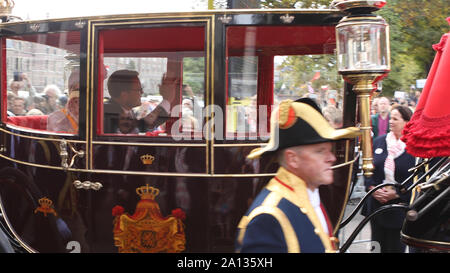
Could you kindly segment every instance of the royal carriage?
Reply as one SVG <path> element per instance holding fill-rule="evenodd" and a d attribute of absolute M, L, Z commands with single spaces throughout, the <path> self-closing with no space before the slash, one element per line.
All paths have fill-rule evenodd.
<path fill-rule="evenodd" d="M 336 80 L 339 76 L 336 67 L 336 26 L 345 14 L 336 9 L 317 10 L 229 10 L 177 13 L 160 13 L 100 16 L 30 21 L 5 20 L 0 24 L 1 102 L 0 145 L 0 202 L 2 230 L 15 251 L 39 252 L 233 252 L 237 224 L 260 189 L 278 169 L 273 157 L 250 161 L 245 158 L 249 152 L 267 142 L 270 134 L 270 115 L 272 107 L 285 98 L 296 99 L 306 94 L 325 101 L 332 99 L 340 105 L 342 126 L 356 125 L 356 96 L 350 83 Z M 130 131 L 125 119 L 122 129 L 112 132 L 104 131 L 104 103 L 110 96 L 106 80 L 115 70 L 126 69 L 138 71 L 143 87 L 142 106 L 135 110 L 137 115 L 148 113 L 161 101 L 159 89 L 163 75 L 177 79 L 169 118 L 158 127 L 142 131 Z M 354 163 L 356 140 L 336 141 L 334 148 L 337 160 L 334 168 L 335 184 L 320 188 L 321 196 L 337 234 L 350 191 Z M 57 85 L 60 90 L 59 102 L 68 99 L 74 85 L 78 95 L 78 119 L 70 123 L 73 130 L 48 128 L 50 113 L 43 110 L 37 115 L 12 115 L 7 98 L 21 95 L 38 109 L 42 100 L 51 105 L 51 93 L 46 93 L 48 85 Z M 299 91 L 286 88 L 297 82 L 293 75 L 301 75 L 304 85 Z M 294 66 L 287 65 L 294 60 L 304 68 L 301 74 L 290 73 Z M 11 87 L 12 82 L 23 82 L 16 95 Z M 314 71 L 313 61 L 324 65 Z M 192 107 L 184 110 L 185 102 Z M 329 74 L 324 73 L 323 67 L 327 67 Z"/>
<path fill-rule="evenodd" d="M 280 91 L 279 64 L 290 56 L 303 57 L 305 63 L 314 59 L 332 60 L 336 45 L 335 26 L 344 14 L 336 10 L 227 10 L 202 12 L 124 15 L 37 21 L 6 22 L 1 25 L 2 98 L 0 195 L 3 224 L 16 247 L 33 252 L 66 252 L 70 251 L 93 252 L 233 252 L 236 226 L 256 193 L 277 169 L 271 158 L 251 162 L 245 158 L 249 151 L 268 141 L 270 113 L 275 97 L 290 97 L 289 92 Z M 105 81 L 112 72 L 124 68 L 138 71 L 143 85 L 143 105 L 150 107 L 160 99 L 158 88 L 163 74 L 179 79 L 170 118 L 155 130 L 105 133 L 103 127 L 103 104 L 109 96 Z M 36 94 L 44 92 L 45 86 L 51 83 L 68 90 L 74 71 L 79 71 L 79 117 L 76 132 L 48 130 L 48 114 L 21 116 L 8 115 L 7 97 L 11 80 L 17 71 L 26 74 Z M 341 218 L 354 156 L 354 140 L 336 144 L 338 159 L 336 173 L 338 183 L 332 188 L 323 188 L 332 220 L 336 225 Z M 341 82 L 340 102 L 344 104 L 344 123 L 351 124 L 354 119 L 354 103 L 349 106 L 343 97 L 345 85 Z M 187 99 L 194 103 L 193 116 L 179 106 Z M 316 71 L 305 71 L 305 77 L 313 78 Z M 190 85 L 192 92 L 186 93 L 182 85 Z M 186 124 L 188 117 L 196 118 L 196 122 Z M 347 95 L 353 97 L 346 84 Z"/>

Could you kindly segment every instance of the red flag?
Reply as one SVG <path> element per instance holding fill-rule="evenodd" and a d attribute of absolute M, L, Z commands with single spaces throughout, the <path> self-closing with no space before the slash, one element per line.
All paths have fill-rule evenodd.
<path fill-rule="evenodd" d="M 317 71 L 313 77 L 310 81 L 311 82 L 312 82 L 320 78 L 320 71 Z"/>

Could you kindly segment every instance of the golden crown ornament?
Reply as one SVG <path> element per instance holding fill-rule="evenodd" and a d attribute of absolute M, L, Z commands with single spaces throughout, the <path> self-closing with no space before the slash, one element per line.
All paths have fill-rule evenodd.
<path fill-rule="evenodd" d="M 147 186 L 143 186 L 136 188 L 136 192 L 141 198 L 141 200 L 147 199 L 148 200 L 154 200 L 155 198 L 159 193 L 160 192 L 159 189 L 152 187 L 147 184 L 145 185 Z"/>
<path fill-rule="evenodd" d="M 140 157 L 141 161 L 144 165 L 151 165 L 155 159 L 155 157 L 149 154 L 145 154 Z"/>
<path fill-rule="evenodd" d="M 38 202 L 40 205 L 39 207 L 34 210 L 35 215 L 38 212 L 42 212 L 46 217 L 49 212 L 55 216 L 58 216 L 57 215 L 56 211 L 52 208 L 53 201 L 45 197 L 42 198 L 38 200 Z"/>

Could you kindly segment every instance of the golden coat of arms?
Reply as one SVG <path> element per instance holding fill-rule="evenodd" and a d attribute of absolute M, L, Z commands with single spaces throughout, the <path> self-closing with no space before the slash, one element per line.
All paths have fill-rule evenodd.
<path fill-rule="evenodd" d="M 153 253 L 164 252 L 173 253 L 185 250 L 185 236 L 183 223 L 182 221 L 185 217 L 184 212 L 180 209 L 176 209 L 172 211 L 172 216 L 162 217 L 159 206 L 155 199 L 159 192 L 157 188 L 151 187 L 148 185 L 137 188 L 136 192 L 141 198 L 137 205 L 133 215 L 124 212 L 123 207 L 117 206 L 113 207 L 114 227 L 113 231 L 115 244 L 118 248 L 120 253 Z"/>

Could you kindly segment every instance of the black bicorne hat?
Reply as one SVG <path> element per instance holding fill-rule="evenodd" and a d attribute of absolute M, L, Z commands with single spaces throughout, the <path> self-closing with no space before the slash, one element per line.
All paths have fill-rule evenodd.
<path fill-rule="evenodd" d="M 274 110 L 271 117 L 271 136 L 269 141 L 265 147 L 253 149 L 247 157 L 251 159 L 260 157 L 262 154 L 275 152 L 286 148 L 303 145 L 314 144 L 333 141 L 340 139 L 353 138 L 360 134 L 360 129 L 355 127 L 350 127 L 342 129 L 334 129 L 327 121 L 321 113 L 319 108 L 315 103 L 310 101 L 306 102 L 294 102 L 291 100 L 285 100 L 280 103 L 279 107 Z"/>

